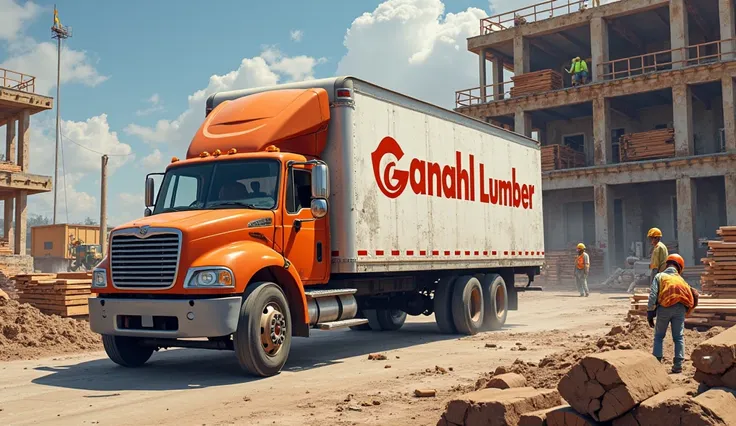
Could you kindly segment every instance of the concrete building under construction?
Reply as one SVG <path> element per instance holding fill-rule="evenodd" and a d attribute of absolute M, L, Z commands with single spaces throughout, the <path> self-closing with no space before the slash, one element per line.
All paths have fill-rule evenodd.
<path fill-rule="evenodd" d="M 30 159 L 30 117 L 36 113 L 52 109 L 53 105 L 52 98 L 35 94 L 35 77 L 0 68 L 0 131 L 4 130 L 6 137 L 4 156 L 0 162 L 0 199 L 3 203 L 4 217 L 3 237 L 0 241 L 0 283 L 10 274 L 33 272 L 33 260 L 27 253 L 27 196 L 48 192 L 52 190 L 52 182 L 50 177 L 31 174 L 29 169 Z"/>
<path fill-rule="evenodd" d="M 545 244 L 548 251 L 566 249 L 580 240 L 601 250 L 606 269 L 621 265 L 640 241 L 644 257 L 648 256 L 647 229 L 661 227 L 665 241 L 683 255 L 688 265 L 699 265 L 707 250 L 701 239 L 714 237 L 719 225 L 736 225 L 736 122 L 734 78 L 736 74 L 736 26 L 733 0 L 624 0 L 590 8 L 586 1 L 554 0 L 484 19 L 480 23 L 479 34 L 468 39 L 468 49 L 479 56 L 479 87 L 456 92 L 457 111 L 508 128 L 537 139 L 542 146 Z M 590 73 L 587 84 L 573 86 L 567 70 L 573 57 L 586 58 Z M 503 81 L 504 70 L 514 74 L 510 81 Z"/>

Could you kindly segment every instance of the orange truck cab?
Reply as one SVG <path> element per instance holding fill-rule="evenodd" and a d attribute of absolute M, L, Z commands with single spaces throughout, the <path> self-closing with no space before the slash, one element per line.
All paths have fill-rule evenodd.
<path fill-rule="evenodd" d="M 497 241 L 500 254 L 520 244 L 526 246 L 527 256 L 501 255 L 478 239 L 471 255 L 464 257 L 459 246 L 481 232 L 456 226 L 445 235 L 437 223 L 447 223 L 444 207 L 463 202 L 451 197 L 429 198 L 412 183 L 413 193 L 395 194 L 402 178 L 397 161 L 401 159 L 393 138 L 418 131 L 413 127 L 377 130 L 389 115 L 398 120 L 398 109 L 427 126 L 434 120 L 508 145 L 505 157 L 519 155 L 516 169 L 509 169 L 509 205 L 477 202 L 473 205 L 480 215 L 494 216 L 492 209 L 514 208 L 515 187 L 519 187 L 518 210 L 519 230 L 511 229 L 509 235 L 522 235 L 530 226 L 541 231 L 541 184 L 538 146 L 531 140 L 351 77 L 340 77 L 308 82 L 214 94 L 208 99 L 206 118 L 192 140 L 185 159 L 172 158 L 157 189 L 152 174 L 145 179 L 145 216 L 112 230 L 107 254 L 93 272 L 93 291 L 99 296 L 90 300 L 90 327 L 102 336 L 106 352 L 115 363 L 129 367 L 142 366 L 159 348 L 178 347 L 234 350 L 244 371 L 260 376 L 275 375 L 285 366 L 293 336 L 308 337 L 311 329 L 397 330 L 409 315 L 435 315 L 442 332 L 468 334 L 503 326 L 508 309 L 516 309 L 517 293 L 534 287 L 514 288 L 514 274 L 526 274 L 533 280 L 543 260 L 542 242 L 536 237 L 517 242 Z M 427 226 L 435 226 L 434 234 L 418 239 L 412 235 Z M 423 208 L 412 199 L 427 199 Z M 479 173 L 471 169 L 470 180 Z"/>

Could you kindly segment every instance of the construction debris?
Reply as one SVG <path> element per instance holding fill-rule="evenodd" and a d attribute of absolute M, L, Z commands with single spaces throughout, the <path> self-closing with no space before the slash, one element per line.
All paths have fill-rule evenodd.
<path fill-rule="evenodd" d="M 582 167 L 586 165 L 585 154 L 563 145 L 553 144 L 551 145 L 546 145 L 541 147 L 541 166 L 543 172 L 564 169 Z"/>
<path fill-rule="evenodd" d="M 520 417 L 519 426 L 548 426 L 548 414 L 554 411 L 564 409 L 570 407 L 567 405 L 561 405 L 556 407 L 540 410 L 529 413 L 524 414 Z"/>
<path fill-rule="evenodd" d="M 504 389 L 526 387 L 526 381 L 525 377 L 519 374 L 513 373 L 507 373 L 495 376 L 489 381 L 486 387 L 490 388 Z"/>
<path fill-rule="evenodd" d="M 515 97 L 541 93 L 560 89 L 564 88 L 562 74 L 550 69 L 516 75 L 511 78 L 515 85 L 511 90 L 511 97 Z"/>
<path fill-rule="evenodd" d="M 709 294 L 717 298 L 736 298 L 736 226 L 726 226 L 720 228 L 716 233 L 722 237 L 723 241 L 708 241 L 709 250 L 707 258 L 701 259 L 705 266 L 705 271 L 702 276 L 701 281 L 703 293 Z"/>
<path fill-rule="evenodd" d="M 438 425 L 456 426 L 489 425 L 517 425 L 522 415 L 528 413 L 561 405 L 562 402 L 558 391 L 551 389 L 536 389 L 529 387 L 521 387 L 523 388 L 501 389 L 490 388 L 466 394 L 457 399 L 450 401 Z"/>
<path fill-rule="evenodd" d="M 647 160 L 674 157 L 675 153 L 674 136 L 674 129 L 667 128 L 638 133 L 624 134 L 620 140 L 620 162 Z"/>
<path fill-rule="evenodd" d="M 416 397 L 423 398 L 431 397 L 435 397 L 436 395 L 436 390 L 434 389 L 416 389 L 414 393 Z"/>
<path fill-rule="evenodd" d="M 88 305 L 88 298 L 94 297 L 91 293 L 91 273 L 60 273 L 58 274 L 35 274 L 19 275 L 15 277 L 20 303 L 27 303 L 48 314 L 53 314 L 65 317 L 87 316 L 89 312 Z"/>

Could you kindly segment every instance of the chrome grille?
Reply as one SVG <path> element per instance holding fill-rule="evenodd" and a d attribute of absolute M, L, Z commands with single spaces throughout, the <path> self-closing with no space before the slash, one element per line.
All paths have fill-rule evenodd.
<path fill-rule="evenodd" d="M 146 235 L 140 235 L 137 228 L 113 234 L 111 240 L 111 264 L 112 282 L 115 287 L 124 288 L 167 288 L 173 285 L 176 279 L 180 250 L 181 234 L 172 232 L 157 232 L 152 230 Z"/>

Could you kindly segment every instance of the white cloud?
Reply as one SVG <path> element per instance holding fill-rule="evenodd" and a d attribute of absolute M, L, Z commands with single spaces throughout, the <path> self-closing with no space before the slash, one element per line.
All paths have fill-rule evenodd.
<path fill-rule="evenodd" d="M 290 31 L 290 37 L 292 41 L 297 42 L 301 42 L 301 41 L 303 37 L 303 31 L 301 30 L 294 30 Z"/>
<path fill-rule="evenodd" d="M 152 153 L 142 159 L 141 163 L 145 169 L 152 169 L 161 165 L 163 160 L 161 151 L 159 149 L 155 149 Z"/>
<path fill-rule="evenodd" d="M 108 200 L 111 201 L 116 201 L 120 207 L 111 212 L 108 218 L 108 225 L 116 226 L 121 225 L 142 216 L 144 208 L 143 191 L 133 193 L 119 193 L 114 196 L 115 200 Z M 107 212 L 110 212 L 109 207 Z"/>
<path fill-rule="evenodd" d="M 84 173 L 70 173 L 65 175 L 60 174 L 59 179 L 59 187 L 57 205 L 57 223 L 78 223 L 83 221 L 87 217 L 99 220 L 100 211 L 98 198 L 86 192 L 77 190 L 79 186 L 86 177 Z M 53 192 L 29 197 L 29 212 L 51 218 L 53 217 Z"/>
<path fill-rule="evenodd" d="M 137 116 L 144 116 L 152 114 L 152 113 L 164 111 L 164 107 L 161 103 L 160 96 L 158 93 L 154 93 L 151 97 L 146 100 L 149 106 L 147 108 L 135 111 Z"/>
<path fill-rule="evenodd" d="M 33 2 L 29 1 L 21 5 L 14 0 L 0 0 L 0 27 L 0 39 L 11 40 L 15 39 L 27 23 L 35 19 L 43 9 Z"/>

